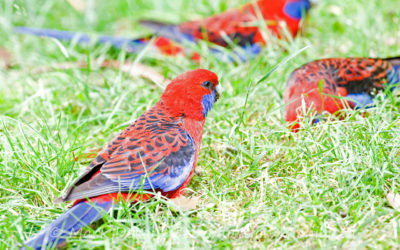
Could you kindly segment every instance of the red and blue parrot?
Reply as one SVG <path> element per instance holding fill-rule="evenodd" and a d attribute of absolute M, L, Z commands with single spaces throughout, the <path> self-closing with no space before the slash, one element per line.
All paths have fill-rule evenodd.
<path fill-rule="evenodd" d="M 245 58 L 257 55 L 266 41 L 264 39 L 258 23 L 259 18 L 264 19 L 267 28 L 275 35 L 279 37 L 283 37 L 283 28 L 281 24 L 284 23 L 289 32 L 294 36 L 298 33 L 300 21 L 311 5 L 309 0 L 260 0 L 242 6 L 235 9 L 230 9 L 222 13 L 207 18 L 203 20 L 198 20 L 186 22 L 178 25 L 173 25 L 160 22 L 145 20 L 140 21 L 141 24 L 153 30 L 159 35 L 163 36 L 180 43 L 187 41 L 194 42 L 199 39 L 207 40 L 220 46 L 227 47 L 231 42 L 240 46 L 244 49 L 244 53 L 238 55 Z"/>
<path fill-rule="evenodd" d="M 208 113 L 220 96 L 220 87 L 217 75 L 210 71 L 203 69 L 199 69 L 184 73 L 173 80 L 166 88 L 158 102 L 124 130 L 105 147 L 90 164 L 84 172 L 58 201 L 75 201 L 73 206 L 35 236 L 25 242 L 23 248 L 28 247 L 36 249 L 51 247 L 55 247 L 65 242 L 67 236 L 99 219 L 120 200 L 131 202 L 145 201 L 151 198 L 155 192 L 161 192 L 166 198 L 174 198 L 182 194 L 184 190 L 189 183 L 194 172 L 199 152 L 205 119 Z"/>
<path fill-rule="evenodd" d="M 257 12 L 259 12 L 264 20 L 269 30 L 278 36 L 282 36 L 282 27 L 278 22 L 284 22 L 292 35 L 296 37 L 299 27 L 299 23 L 301 19 L 310 7 L 310 0 L 261 0 L 247 4 L 235 9 L 230 9 L 222 13 L 207 18 L 203 20 L 198 20 L 186 22 L 178 25 L 172 25 L 160 22 L 145 20 L 140 21 L 141 24 L 153 29 L 161 35 L 169 38 L 178 42 L 186 40 L 193 41 L 197 39 L 201 39 L 210 41 L 224 47 L 228 46 L 227 38 L 241 46 L 246 46 L 254 44 L 265 44 L 265 41 L 257 24 L 258 18 Z"/>
<path fill-rule="evenodd" d="M 283 37 L 282 22 L 293 36 L 297 35 L 299 28 L 299 24 L 303 16 L 310 8 L 310 4 L 309 0 L 259 0 L 234 9 L 201 20 L 186 22 L 179 25 L 172 25 L 154 21 L 142 20 L 141 23 L 147 27 L 155 31 L 157 36 L 153 44 L 162 53 L 168 55 L 184 54 L 191 57 L 195 61 L 199 60 L 199 55 L 186 46 L 185 43 L 191 43 L 195 42 L 199 39 L 207 40 L 211 42 L 224 47 L 228 46 L 229 40 L 243 48 L 235 49 L 234 53 L 241 61 L 245 61 L 260 53 L 261 47 L 265 43 L 258 25 L 258 17 L 257 12 L 261 14 L 260 18 L 263 18 L 267 27 L 271 32 L 279 37 Z M 70 41 L 74 39 L 81 43 L 88 43 L 92 39 L 86 34 L 82 34 L 77 32 L 73 32 L 27 27 L 16 27 L 15 32 L 23 34 L 30 34 L 55 38 Z M 147 38 L 132 39 L 120 37 L 106 36 L 98 36 L 98 43 L 110 43 L 116 48 L 126 48 L 127 52 L 135 53 L 143 49 L 148 44 L 151 39 Z M 215 48 L 209 49 L 218 57 L 223 59 L 227 58 L 223 51 Z M 233 60 L 229 55 L 228 60 Z"/>
<path fill-rule="evenodd" d="M 304 116 L 304 111 L 320 114 L 324 111 L 334 114 L 346 107 L 355 108 L 366 107 L 372 104 L 375 92 L 386 87 L 393 88 L 393 84 L 400 82 L 400 57 L 380 59 L 372 58 L 330 58 L 313 61 L 302 66 L 293 71 L 289 78 L 283 95 L 285 106 L 285 120 L 290 123 L 293 131 L 297 131 L 299 127 L 299 116 Z M 319 122 L 318 117 L 314 122 Z"/>

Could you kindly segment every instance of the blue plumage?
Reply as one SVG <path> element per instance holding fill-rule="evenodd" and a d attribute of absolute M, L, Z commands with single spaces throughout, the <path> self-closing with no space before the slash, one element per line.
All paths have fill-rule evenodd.
<path fill-rule="evenodd" d="M 221 49 L 215 48 L 211 48 L 210 50 L 217 59 L 224 62 L 231 62 L 238 61 L 243 63 L 253 58 L 261 52 L 262 48 L 261 44 L 255 43 L 242 47 L 234 47 L 232 50 L 232 55 L 225 52 Z"/>
<path fill-rule="evenodd" d="M 370 94 L 366 93 L 351 93 L 347 95 L 347 99 L 348 97 L 355 105 L 355 107 L 356 109 L 363 108 L 370 106 L 373 102 L 373 100 Z"/>
<path fill-rule="evenodd" d="M 295 19 L 301 19 L 303 16 L 311 6 L 310 1 L 308 0 L 301 0 L 303 1 L 293 2 L 287 2 L 284 8 L 284 12 L 289 16 Z"/>
<path fill-rule="evenodd" d="M 400 65 L 393 64 L 393 69 L 392 71 L 388 73 L 388 78 L 387 83 L 388 81 L 388 85 L 390 88 L 390 90 L 391 92 L 394 88 L 393 84 L 400 83 Z"/>
<path fill-rule="evenodd" d="M 212 93 L 203 96 L 202 100 L 203 112 L 204 117 L 206 117 L 209 111 L 210 110 L 211 110 L 215 102 L 216 98 L 216 90 L 214 89 Z"/>
<path fill-rule="evenodd" d="M 51 248 L 56 246 L 64 242 L 66 237 L 77 231 L 82 228 L 98 220 L 107 212 L 111 209 L 112 205 L 112 201 L 100 203 L 98 202 L 93 203 L 83 202 L 77 204 L 64 213 L 39 233 L 34 237 L 25 242 L 23 247 L 20 249 L 26 249 L 29 247 L 34 249 Z"/>
<path fill-rule="evenodd" d="M 65 31 L 48 29 L 37 28 L 25 27 L 16 27 L 14 30 L 16 33 L 25 34 L 55 38 L 60 40 L 71 41 L 75 39 L 79 43 L 88 43 L 92 41 L 96 41 L 97 40 L 86 34 L 82 33 Z M 133 39 L 121 37 L 107 36 L 102 35 L 97 38 L 98 43 L 112 44 L 116 48 L 120 49 L 125 47 L 128 53 L 133 53 L 138 52 L 144 48 L 147 42 L 140 39 Z"/>

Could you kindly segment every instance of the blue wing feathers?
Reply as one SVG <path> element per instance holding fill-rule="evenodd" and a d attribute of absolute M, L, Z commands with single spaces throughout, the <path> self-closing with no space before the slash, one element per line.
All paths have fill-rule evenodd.
<path fill-rule="evenodd" d="M 153 141 L 136 141 L 133 145 L 140 145 L 131 151 L 129 148 L 132 144 L 122 144 L 119 146 L 125 149 L 120 152 L 129 152 L 129 154 L 119 154 L 115 152 L 109 158 L 103 165 L 99 166 L 100 173 L 90 179 L 71 188 L 64 200 L 74 200 L 87 198 L 109 193 L 122 192 L 129 192 L 141 190 L 161 190 L 165 192 L 176 190 L 185 182 L 193 168 L 196 151 L 195 142 L 186 131 L 179 127 L 172 127 L 153 139 Z M 159 148 L 155 143 L 160 136 L 162 145 Z M 149 151 L 142 150 L 151 144 L 155 146 Z M 152 152 L 156 152 L 156 157 L 152 157 Z"/>
<path fill-rule="evenodd" d="M 134 189 L 160 189 L 165 192 L 174 190 L 183 184 L 191 172 L 193 165 L 195 153 L 195 145 L 193 140 L 188 134 L 188 141 L 187 145 L 182 147 L 177 151 L 171 153 L 160 162 L 154 164 L 158 164 L 153 170 L 148 171 L 147 174 L 141 175 L 132 172 L 131 177 L 132 178 L 115 180 L 115 182 L 119 183 L 127 189 L 123 191 L 128 191 Z M 142 178 L 146 178 L 142 184 L 141 180 Z M 167 174 L 163 172 L 168 168 Z"/>

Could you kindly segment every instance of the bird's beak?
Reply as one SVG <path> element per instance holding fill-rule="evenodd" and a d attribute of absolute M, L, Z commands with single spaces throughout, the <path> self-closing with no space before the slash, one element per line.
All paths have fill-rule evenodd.
<path fill-rule="evenodd" d="M 219 82 L 215 88 L 216 95 L 215 100 L 216 101 L 218 100 L 222 92 L 222 88 L 220 84 Z"/>

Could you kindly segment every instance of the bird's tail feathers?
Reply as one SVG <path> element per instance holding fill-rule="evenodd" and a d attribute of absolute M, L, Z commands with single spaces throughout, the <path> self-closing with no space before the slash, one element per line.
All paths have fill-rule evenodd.
<path fill-rule="evenodd" d="M 120 49 L 125 47 L 128 52 L 132 53 L 141 51 L 147 43 L 149 39 L 145 38 L 132 39 L 123 37 L 100 35 L 95 39 L 87 34 L 78 32 L 65 31 L 61 30 L 40 28 L 26 27 L 21 26 L 14 29 L 14 32 L 21 34 L 26 34 L 44 37 L 49 37 L 54 38 L 59 40 L 70 41 L 77 41 L 78 43 L 85 44 L 95 41 L 99 43 L 103 43 L 112 44 L 116 48 Z"/>
<path fill-rule="evenodd" d="M 139 23 L 144 26 L 154 31 L 156 35 L 165 37 L 179 43 L 186 42 L 191 42 L 191 43 L 195 42 L 195 38 L 190 34 L 181 31 L 179 26 L 177 25 L 169 24 L 157 21 L 147 20 L 140 20 Z"/>
<path fill-rule="evenodd" d="M 144 26 L 156 32 L 159 31 L 161 31 L 174 25 L 161 22 L 157 21 L 149 20 L 140 20 L 139 23 Z"/>
<path fill-rule="evenodd" d="M 50 29 L 41 28 L 27 27 L 19 26 L 21 27 L 15 27 L 13 31 L 19 34 L 26 34 L 38 36 L 56 38 L 56 39 L 70 41 L 76 38 L 77 38 L 78 42 L 82 42 L 81 43 L 90 41 L 90 37 L 86 34 L 75 32 Z"/>
<path fill-rule="evenodd" d="M 106 213 L 110 210 L 113 204 L 113 201 L 102 202 L 98 202 L 90 203 L 85 201 L 77 204 L 64 213 L 44 229 L 35 236 L 24 243 L 24 246 L 20 248 L 25 250 L 27 246 L 34 249 L 51 248 L 56 247 L 62 244 L 66 241 L 66 237 L 70 235 L 80 229 L 100 219 Z"/>

